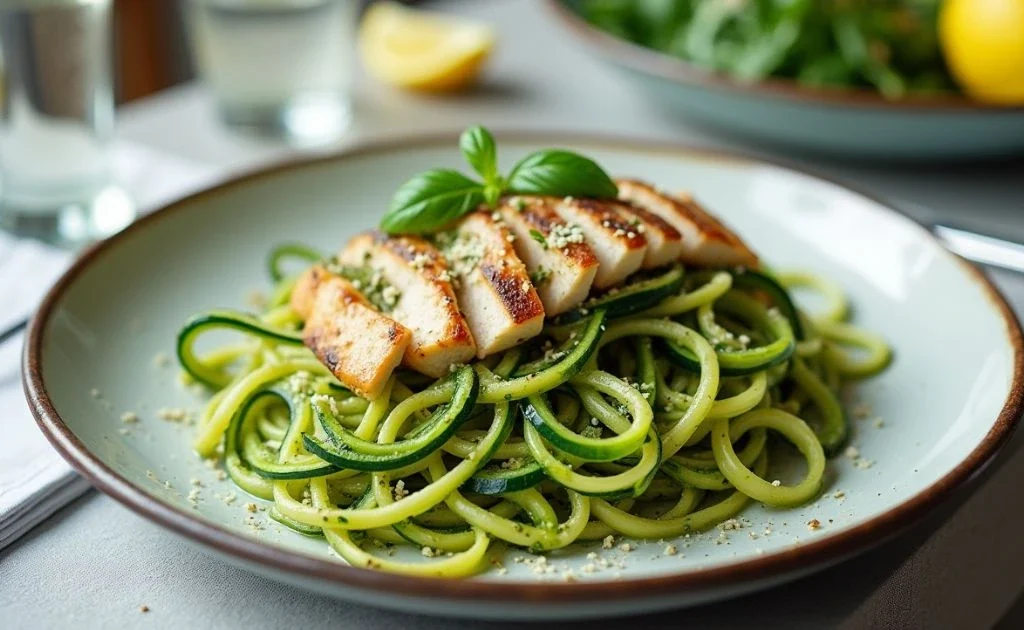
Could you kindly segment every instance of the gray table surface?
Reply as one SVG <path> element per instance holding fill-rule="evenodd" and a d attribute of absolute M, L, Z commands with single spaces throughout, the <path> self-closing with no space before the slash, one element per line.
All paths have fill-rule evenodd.
<path fill-rule="evenodd" d="M 225 565 L 106 498 L 93 492 L 69 506 L 0 555 L 0 627 L 21 628 L 53 627 L 112 628 L 139 625 L 166 628 L 301 627 L 471 629 L 506 625 L 420 617 L 377 610 L 308 594 Z M 981 478 L 902 536 L 825 572 L 752 596 L 692 610 L 630 619 L 635 627 L 740 627 L 754 622 L 769 627 L 988 627 L 998 620 L 1024 590 L 1024 549 L 1018 534 L 1024 501 L 1016 483 L 1024 472 L 1024 437 L 1019 435 Z M 741 145 L 682 122 L 624 89 L 610 72 L 590 58 L 550 21 L 545 9 L 536 0 L 484 0 L 471 3 L 447 3 L 456 11 L 488 18 L 500 29 L 501 43 L 482 89 L 464 97 L 427 97 L 398 93 L 359 78 L 356 123 L 344 142 L 433 130 L 454 131 L 474 121 L 498 128 L 597 132 L 732 148 Z M 898 201 L 919 221 L 942 220 L 1024 241 L 1024 161 L 968 165 L 882 166 L 786 156 L 791 161 Z M 219 126 L 208 94 L 189 85 L 124 108 L 119 121 L 119 136 L 214 167 L 242 170 L 290 156 L 294 151 L 270 140 L 235 135 Z M 1024 280 L 998 273 L 996 279 L 1019 313 L 1024 311 Z M 765 149 L 745 147 L 744 152 L 775 157 Z"/>

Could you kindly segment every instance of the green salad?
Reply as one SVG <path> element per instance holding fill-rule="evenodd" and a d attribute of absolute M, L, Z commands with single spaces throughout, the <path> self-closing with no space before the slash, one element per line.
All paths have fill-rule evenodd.
<path fill-rule="evenodd" d="M 747 82 L 772 77 L 788 78 L 810 87 L 864 87 L 876 89 L 887 98 L 898 99 L 910 93 L 930 93 L 956 90 L 942 57 L 936 26 L 941 0 L 580 0 L 574 4 L 586 20 L 610 34 Z"/>

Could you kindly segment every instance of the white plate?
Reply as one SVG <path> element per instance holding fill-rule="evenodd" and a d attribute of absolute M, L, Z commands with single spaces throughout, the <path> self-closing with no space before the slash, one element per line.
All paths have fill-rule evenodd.
<path fill-rule="evenodd" d="M 252 571 L 328 594 L 408 611 L 479 617 L 580 617 L 648 611 L 721 599 L 789 580 L 870 547 L 914 522 L 989 461 L 1008 436 L 1022 406 L 1022 346 L 1019 326 L 995 288 L 974 269 L 945 251 L 925 230 L 875 200 L 812 176 L 742 158 L 664 145 L 519 134 L 499 139 L 504 163 L 541 146 L 566 146 L 591 155 L 615 174 L 643 177 L 669 189 L 688 189 L 740 231 L 773 267 L 813 270 L 837 280 L 851 295 L 858 323 L 882 333 L 895 347 L 895 361 L 883 375 L 859 386 L 857 394 L 885 423 L 878 429 L 872 419 L 856 423 L 854 443 L 875 465 L 862 470 L 842 456 L 829 463 L 827 489 L 817 502 L 789 512 L 750 508 L 742 515 L 752 523 L 717 544 L 719 530 L 676 541 L 680 554 L 664 556 L 665 543 L 651 542 L 621 556 L 623 566 L 584 574 L 587 546 L 551 554 L 558 571 L 542 580 L 525 565 L 508 561 L 509 572 L 460 581 L 405 578 L 347 566 L 328 554 L 325 544 L 269 523 L 257 531 L 248 526 L 243 495 L 229 505 L 222 498 L 234 489 L 199 461 L 189 448 L 193 428 L 159 419 L 159 408 L 197 408 L 200 400 L 177 383 L 175 369 L 154 364 L 158 352 L 173 356 L 176 331 L 190 314 L 217 306 L 244 307 L 247 291 L 266 286 L 264 260 L 271 247 L 282 241 L 304 241 L 328 251 L 375 223 L 397 185 L 411 174 L 433 166 L 461 166 L 454 137 L 434 138 L 363 147 L 335 157 L 259 172 L 175 203 L 88 252 L 52 290 L 32 325 L 26 356 L 26 389 L 36 417 L 52 442 L 93 484 L 141 514 Z M 192 478 L 202 482 L 196 507 L 188 502 Z M 562 582 L 562 568 L 573 568 L 580 581 Z M 125 410 L 139 413 L 138 425 L 119 420 Z M 807 527 L 812 518 L 824 525 L 814 532 Z"/>

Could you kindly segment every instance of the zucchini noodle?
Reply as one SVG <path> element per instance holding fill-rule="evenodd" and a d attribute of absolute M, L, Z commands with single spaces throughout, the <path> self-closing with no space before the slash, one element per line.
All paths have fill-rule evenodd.
<path fill-rule="evenodd" d="M 433 382 L 409 371 L 396 370 L 379 397 L 368 401 L 344 388 L 302 343 L 301 320 L 287 305 L 296 276 L 287 274 L 284 261 L 317 262 L 319 254 L 299 244 L 275 249 L 267 264 L 275 286 L 269 308 L 262 316 L 221 310 L 198 315 L 185 324 L 178 337 L 178 358 L 187 378 L 211 390 L 193 446 L 202 457 L 218 457 L 233 482 L 252 495 L 271 502 L 269 517 L 301 534 L 321 537 L 343 559 L 355 566 L 419 576 L 463 577 L 486 570 L 490 548 L 513 546 L 543 552 L 614 535 L 654 540 L 702 531 L 734 517 L 752 501 L 780 509 L 805 504 L 821 493 L 827 457 L 842 450 L 850 431 L 839 396 L 843 383 L 880 373 L 892 356 L 883 339 L 847 322 L 849 303 L 837 285 L 811 274 L 731 270 L 685 272 L 678 266 L 643 278 L 548 323 L 540 336 L 495 357 L 452 368 L 450 375 Z M 806 461 L 798 481 L 768 480 L 769 466 L 792 448 Z M 797 310 L 788 291 L 796 287 L 816 292 L 825 306 L 817 316 Z M 244 339 L 198 354 L 196 341 L 214 329 L 240 333 Z M 422 561 L 395 559 L 389 550 L 399 544 L 421 549 Z"/>

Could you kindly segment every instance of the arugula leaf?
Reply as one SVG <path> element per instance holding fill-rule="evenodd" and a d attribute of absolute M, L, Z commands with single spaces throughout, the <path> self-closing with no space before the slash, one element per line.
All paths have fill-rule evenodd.
<path fill-rule="evenodd" d="M 407 181 L 396 191 L 387 213 L 381 221 L 381 228 L 388 233 L 407 233 L 412 234 L 429 232 L 442 227 L 479 206 L 484 200 L 484 186 L 457 171 L 449 169 L 434 169 L 420 174 Z"/>
<path fill-rule="evenodd" d="M 593 161 L 570 151 L 560 150 L 545 150 L 529 154 L 515 165 L 507 181 L 508 189 L 516 193 L 603 198 L 613 198 L 617 196 L 617 187 L 604 170 Z"/>
<path fill-rule="evenodd" d="M 466 129 L 460 136 L 460 148 L 466 160 L 474 170 L 482 176 L 486 184 L 498 184 L 500 179 L 497 169 L 497 151 L 494 139 L 488 130 L 478 125 Z"/>

